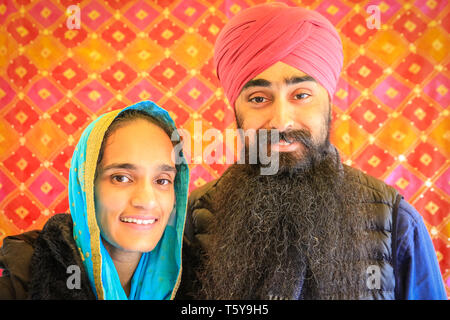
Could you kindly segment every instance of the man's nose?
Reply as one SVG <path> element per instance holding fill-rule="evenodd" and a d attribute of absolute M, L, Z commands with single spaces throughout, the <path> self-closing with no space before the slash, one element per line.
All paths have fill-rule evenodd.
<path fill-rule="evenodd" d="M 294 127 L 294 120 L 292 107 L 286 99 L 280 98 L 275 101 L 273 105 L 273 112 L 271 120 L 269 124 L 270 129 L 276 129 L 280 131 L 278 132 L 283 132 Z"/>
<path fill-rule="evenodd" d="M 142 182 L 136 186 L 136 188 L 132 195 L 131 204 L 135 207 L 141 208 L 144 209 L 149 209 L 156 205 L 156 194 L 151 182 Z"/>

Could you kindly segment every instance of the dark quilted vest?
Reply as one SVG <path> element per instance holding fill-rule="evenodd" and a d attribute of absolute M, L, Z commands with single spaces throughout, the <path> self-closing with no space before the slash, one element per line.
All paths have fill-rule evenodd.
<path fill-rule="evenodd" d="M 372 289 L 370 296 L 363 299 L 384 300 L 391 300 L 395 299 L 395 279 L 394 272 L 396 260 L 393 254 L 396 250 L 394 241 L 396 229 L 395 224 L 399 203 L 402 197 L 394 188 L 387 185 L 385 183 L 358 170 L 344 165 L 344 170 L 348 178 L 353 178 L 361 184 L 363 194 L 361 196 L 365 205 L 375 219 L 375 229 L 369 231 L 373 233 L 373 238 L 377 243 L 377 248 L 380 255 L 372 260 L 370 264 L 377 265 L 381 274 L 380 289 Z"/>
<path fill-rule="evenodd" d="M 377 300 L 386 300 L 395 299 L 395 278 L 394 274 L 395 266 L 395 258 L 393 254 L 396 250 L 395 245 L 392 240 L 395 239 L 395 227 L 396 215 L 399 203 L 402 197 L 395 189 L 387 185 L 383 182 L 356 169 L 343 165 L 343 169 L 347 179 L 355 180 L 360 183 L 362 193 L 361 198 L 368 211 L 371 216 L 375 217 L 374 227 L 371 231 L 373 240 L 377 242 L 376 248 L 379 254 L 370 261 L 369 264 L 379 266 L 378 270 L 380 275 L 379 289 L 371 289 L 369 295 L 360 299 Z M 206 231 L 207 227 L 211 218 L 211 201 L 215 186 L 220 179 L 208 183 L 192 192 L 189 198 L 189 203 L 188 218 L 186 222 L 185 233 L 188 239 L 200 244 L 205 249 L 208 245 L 209 236 Z"/>

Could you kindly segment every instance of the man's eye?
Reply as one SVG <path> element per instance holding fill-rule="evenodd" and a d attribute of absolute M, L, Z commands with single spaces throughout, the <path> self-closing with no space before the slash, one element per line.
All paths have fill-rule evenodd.
<path fill-rule="evenodd" d="M 310 95 L 306 93 L 300 93 L 295 95 L 295 99 L 301 100 L 299 99 L 305 99 L 309 97 Z"/>
<path fill-rule="evenodd" d="M 128 177 L 124 175 L 115 175 L 111 177 L 112 181 L 116 183 L 127 183 L 131 182 L 131 179 Z"/>
<path fill-rule="evenodd" d="M 251 102 L 258 103 L 262 103 L 267 101 L 267 99 L 263 97 L 259 96 L 255 97 L 254 97 L 248 100 Z"/>

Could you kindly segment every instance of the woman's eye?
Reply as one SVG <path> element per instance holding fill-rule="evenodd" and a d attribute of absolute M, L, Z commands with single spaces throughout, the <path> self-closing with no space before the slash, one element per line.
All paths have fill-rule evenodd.
<path fill-rule="evenodd" d="M 157 179 L 156 182 L 157 184 L 162 185 L 168 185 L 172 183 L 172 181 L 168 179 Z"/>
<path fill-rule="evenodd" d="M 114 175 L 116 176 L 112 176 L 112 178 L 110 178 L 114 181 L 112 182 L 121 183 L 127 183 L 131 182 L 131 179 L 128 177 L 124 175 Z"/>
<path fill-rule="evenodd" d="M 262 103 L 267 101 L 267 99 L 263 97 L 259 96 L 255 96 L 257 97 L 254 97 L 248 100 L 251 102 L 258 103 Z"/>

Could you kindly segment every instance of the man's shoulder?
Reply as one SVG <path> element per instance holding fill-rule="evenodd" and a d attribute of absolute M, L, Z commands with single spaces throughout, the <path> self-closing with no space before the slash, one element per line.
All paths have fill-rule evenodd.
<path fill-rule="evenodd" d="M 366 195 L 373 200 L 379 202 L 387 202 L 393 204 L 397 202 L 399 196 L 399 192 L 394 188 L 383 181 L 364 172 L 359 169 L 343 164 L 346 177 L 357 183 L 362 186 L 365 190 Z"/>
<path fill-rule="evenodd" d="M 192 208 L 202 203 L 199 202 L 207 202 L 211 198 L 211 194 L 214 193 L 215 188 L 218 181 L 218 179 L 214 179 L 214 180 L 208 182 L 192 191 L 189 196 L 188 201 L 188 208 Z"/>

